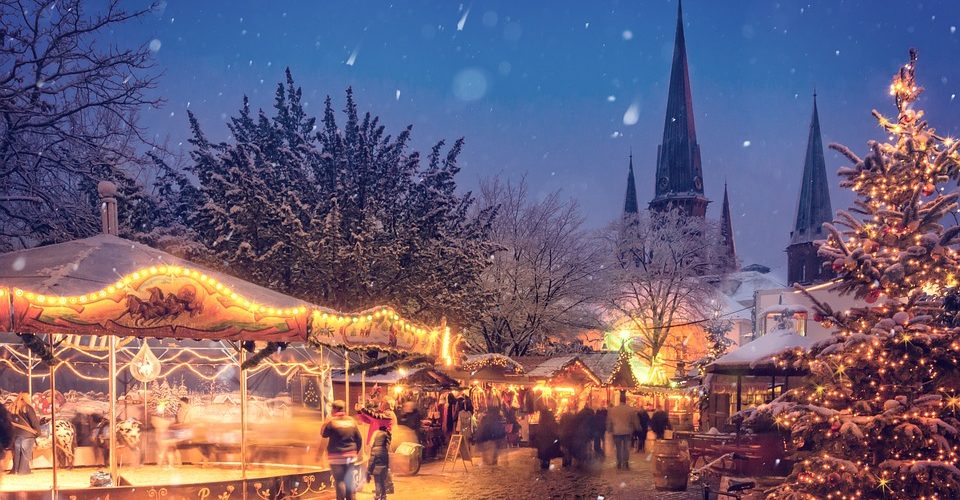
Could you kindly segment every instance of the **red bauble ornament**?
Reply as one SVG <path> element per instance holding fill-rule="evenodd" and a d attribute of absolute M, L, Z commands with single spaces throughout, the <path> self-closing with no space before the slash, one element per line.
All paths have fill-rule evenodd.
<path fill-rule="evenodd" d="M 925 196 L 929 196 L 933 194 L 935 190 L 935 185 L 932 183 L 926 183 L 922 188 L 921 192 Z"/>
<path fill-rule="evenodd" d="M 872 304 L 876 302 L 879 298 L 881 293 L 880 290 L 872 290 L 866 295 L 865 299 L 867 303 Z"/>
<path fill-rule="evenodd" d="M 814 314 L 814 320 L 818 322 L 823 322 L 824 318 L 824 316 L 820 313 L 818 312 Z"/>

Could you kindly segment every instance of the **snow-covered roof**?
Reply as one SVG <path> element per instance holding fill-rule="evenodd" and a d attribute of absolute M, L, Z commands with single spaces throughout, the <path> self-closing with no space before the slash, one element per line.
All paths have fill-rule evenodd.
<path fill-rule="evenodd" d="M 799 304 L 777 304 L 763 309 L 761 314 L 765 316 L 771 314 L 786 314 L 805 313 L 810 312 L 806 306 Z"/>
<path fill-rule="evenodd" d="M 602 351 L 598 352 L 580 354 L 579 356 L 586 366 L 592 370 L 603 382 L 608 382 L 614 374 L 614 370 L 619 354 L 617 351 Z"/>
<path fill-rule="evenodd" d="M 705 278 L 713 283 L 720 292 L 732 301 L 742 305 L 753 304 L 755 292 L 759 290 L 779 289 L 785 286 L 774 274 L 757 271 L 741 271 L 720 276 L 710 276 Z"/>
<path fill-rule="evenodd" d="M 550 378 L 567 365 L 576 361 L 577 357 L 576 355 L 567 355 L 563 356 L 550 357 L 537 364 L 537 366 L 527 372 L 527 376 L 533 378 Z"/>
<path fill-rule="evenodd" d="M 219 281 L 240 295 L 254 302 L 280 308 L 290 308 L 311 305 L 303 301 L 232 276 L 217 272 L 139 243 L 108 234 L 100 234 L 95 236 L 57 244 L 0 254 L 0 284 L 42 294 L 60 296 L 74 296 L 92 292 L 114 283 L 120 278 L 146 267 L 162 265 L 183 266 L 203 272 Z"/>
<path fill-rule="evenodd" d="M 766 334 L 753 341 L 743 345 L 731 352 L 719 358 L 707 367 L 707 371 L 716 371 L 734 369 L 752 369 L 770 362 L 773 357 L 780 353 L 791 349 L 798 348 L 809 350 L 815 340 L 805 336 L 800 336 L 796 332 L 787 330 L 778 330 Z"/>

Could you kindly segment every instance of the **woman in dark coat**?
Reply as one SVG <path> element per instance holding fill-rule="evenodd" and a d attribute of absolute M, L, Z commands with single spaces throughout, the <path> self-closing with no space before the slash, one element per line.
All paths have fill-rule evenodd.
<path fill-rule="evenodd" d="M 537 456 L 540 461 L 541 470 L 545 470 L 549 468 L 550 461 L 554 458 L 562 456 L 559 441 L 560 438 L 558 425 L 554 416 L 550 410 L 541 410 L 540 421 L 535 434 L 532 437 L 534 447 L 537 449 Z"/>
<path fill-rule="evenodd" d="M 650 421 L 650 428 L 655 434 L 657 439 L 664 439 L 666 429 L 673 429 L 669 422 L 669 418 L 667 412 L 663 410 L 658 410 L 652 414 Z"/>
<path fill-rule="evenodd" d="M 374 500 L 386 500 L 387 494 L 387 479 L 389 472 L 389 453 L 392 437 L 388 425 L 381 425 L 378 430 L 374 432 L 371 441 L 371 446 L 369 463 L 368 468 L 368 475 L 373 478 L 375 485 L 375 489 Z"/>

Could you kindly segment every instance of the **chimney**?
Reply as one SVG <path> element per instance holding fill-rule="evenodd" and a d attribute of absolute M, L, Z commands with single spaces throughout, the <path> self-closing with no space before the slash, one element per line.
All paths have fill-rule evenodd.
<path fill-rule="evenodd" d="M 118 235 L 118 220 L 116 196 L 117 191 L 117 187 L 113 182 L 107 181 L 100 181 L 97 186 L 98 192 L 101 198 L 101 210 L 102 234 Z"/>

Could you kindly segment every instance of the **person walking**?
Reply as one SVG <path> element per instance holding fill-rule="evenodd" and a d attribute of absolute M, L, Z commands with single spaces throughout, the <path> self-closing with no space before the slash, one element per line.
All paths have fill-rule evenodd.
<path fill-rule="evenodd" d="M 30 402 L 30 396 L 26 393 L 20 393 L 14 403 L 11 413 L 11 418 L 13 449 L 13 455 L 12 474 L 31 474 L 30 464 L 33 458 L 33 452 L 36 442 L 36 438 L 40 433 L 40 426 L 36 412 Z"/>
<path fill-rule="evenodd" d="M 604 440 L 607 426 L 608 410 L 605 408 L 600 408 L 595 413 L 593 421 L 593 444 L 595 457 L 601 459 L 605 456 L 604 447 Z"/>
<path fill-rule="evenodd" d="M 649 428 L 650 416 L 646 409 L 641 408 L 638 412 L 639 428 L 637 434 L 638 441 L 637 448 L 638 453 L 644 451 L 647 435 Z"/>
<path fill-rule="evenodd" d="M 561 448 L 563 460 L 561 465 L 566 468 L 571 466 L 577 452 L 577 440 L 578 434 L 577 427 L 578 421 L 572 408 L 561 415 L 558 426 L 559 432 L 559 443 Z"/>
<path fill-rule="evenodd" d="M 613 436 L 616 452 L 617 470 L 629 470 L 629 458 L 631 439 L 639 427 L 639 419 L 637 413 L 634 409 L 627 405 L 627 400 L 625 392 L 621 392 L 620 397 L 620 404 L 610 409 L 608 413 L 608 421 L 607 426 L 609 431 Z"/>
<path fill-rule="evenodd" d="M 323 424 L 321 432 L 322 437 L 327 438 L 327 457 L 335 483 L 337 500 L 355 500 L 356 485 L 354 481 L 354 470 L 362 445 L 362 438 L 355 420 L 345 414 L 346 403 L 342 400 L 335 400 L 332 404 L 332 416 Z"/>
<path fill-rule="evenodd" d="M 5 461 L 7 449 L 11 448 L 13 441 L 13 433 L 14 429 L 11 422 L 11 414 L 3 404 L 0 404 L 0 462 Z M 4 467 L 0 467 L 0 478 L 1 480 L 4 472 Z"/>
<path fill-rule="evenodd" d="M 665 431 L 668 429 L 672 429 L 667 412 L 661 409 L 655 411 L 650 419 L 650 428 L 655 434 L 657 439 L 665 439 Z"/>
<path fill-rule="evenodd" d="M 500 407 L 492 406 L 486 414 L 484 414 L 479 423 L 476 439 L 483 455 L 483 460 L 486 465 L 497 465 L 498 461 L 499 449 L 506 436 L 505 421 L 501 414 Z"/>
<path fill-rule="evenodd" d="M 535 432 L 531 437 L 532 443 L 537 450 L 537 457 L 540 462 L 540 469 L 545 470 L 549 468 L 551 459 L 563 456 L 560 446 L 560 438 L 558 424 L 552 412 L 548 409 L 541 410 L 540 420 Z"/>
<path fill-rule="evenodd" d="M 462 435 L 461 448 L 461 454 L 464 459 L 472 462 L 471 446 L 475 440 L 476 423 L 473 414 L 473 408 L 471 400 L 467 397 L 461 405 L 461 409 L 458 414 L 456 428 L 457 432 Z"/>
<path fill-rule="evenodd" d="M 392 437 L 388 425 L 382 425 L 374 433 L 371 440 L 371 446 L 368 470 L 368 474 L 373 480 L 375 484 L 375 489 L 374 500 L 386 500 L 388 490 L 387 481 L 389 473 L 389 453 Z"/>

